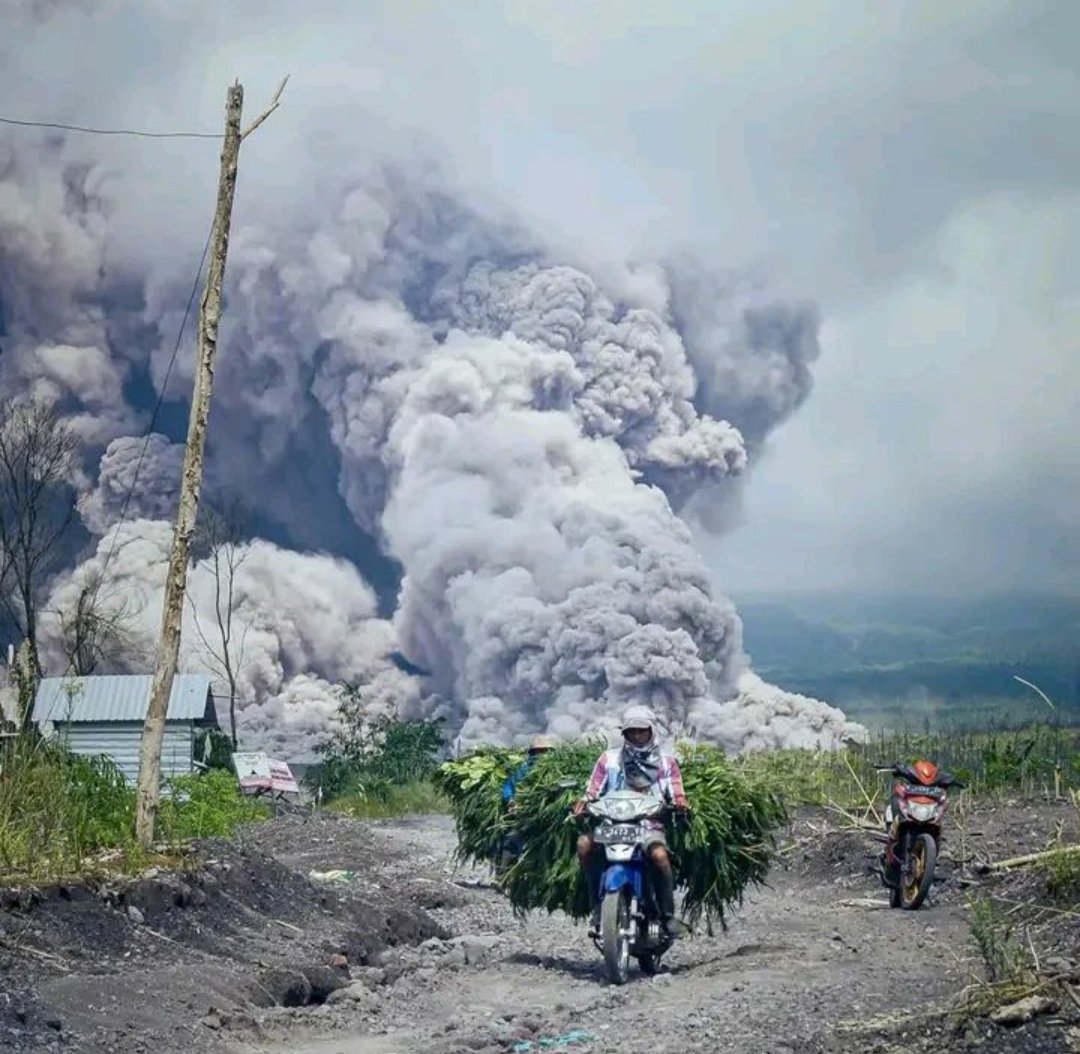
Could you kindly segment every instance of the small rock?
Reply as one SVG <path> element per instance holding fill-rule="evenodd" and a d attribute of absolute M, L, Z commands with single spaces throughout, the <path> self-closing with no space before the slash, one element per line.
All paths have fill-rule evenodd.
<path fill-rule="evenodd" d="M 1074 977 L 1077 973 L 1077 968 L 1075 963 L 1071 959 L 1061 956 L 1053 956 L 1046 959 L 1044 965 L 1048 973 L 1068 978 Z"/>
<path fill-rule="evenodd" d="M 328 966 L 337 969 L 347 969 L 349 964 L 347 957 L 341 954 L 332 954 L 328 961 Z"/>
<path fill-rule="evenodd" d="M 45 1020 L 46 1027 L 54 1031 L 58 1032 L 62 1031 L 63 1026 L 60 1018 L 52 1017 Z"/>
<path fill-rule="evenodd" d="M 499 942 L 500 938 L 496 936 L 486 935 L 470 935 L 457 938 L 452 943 L 452 948 L 460 948 L 464 956 L 464 962 L 468 965 L 480 965 L 489 958 L 493 950 Z"/>
<path fill-rule="evenodd" d="M 387 979 L 386 970 L 374 967 L 363 967 L 353 972 L 354 983 L 362 983 L 366 985 L 370 988 L 374 988 L 385 984 Z"/>
<path fill-rule="evenodd" d="M 128 918 L 137 925 L 145 925 L 145 918 L 140 909 L 133 905 L 129 905 L 126 910 Z"/>
<path fill-rule="evenodd" d="M 200 1022 L 204 1027 L 215 1031 L 221 1029 L 223 1023 L 217 1014 L 211 1013 L 202 1018 Z"/>
<path fill-rule="evenodd" d="M 363 982 L 358 982 L 332 992 L 326 999 L 326 1005 L 330 1006 L 342 1004 L 372 1006 L 378 1002 L 378 997 Z"/>
<path fill-rule="evenodd" d="M 460 945 L 455 945 L 448 950 L 441 958 L 439 962 L 440 966 L 450 967 L 465 966 L 467 961 L 466 954 L 464 947 Z"/>
<path fill-rule="evenodd" d="M 1056 1012 L 1058 1008 L 1054 1001 L 1044 996 L 1031 996 L 995 1010 L 990 1016 L 991 1020 L 996 1024 L 1008 1027 L 1014 1027 L 1027 1023 L 1039 1015 Z"/>

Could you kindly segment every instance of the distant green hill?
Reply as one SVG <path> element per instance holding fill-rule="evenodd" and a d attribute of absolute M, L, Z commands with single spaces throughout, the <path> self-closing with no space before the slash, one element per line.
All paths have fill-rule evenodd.
<path fill-rule="evenodd" d="M 1021 721 L 1051 713 L 1036 695 L 1013 678 L 1016 674 L 1039 685 L 1073 721 L 1080 716 L 1080 598 L 1016 595 L 956 599 L 868 596 L 849 594 L 761 594 L 735 597 L 744 625 L 745 644 L 757 672 L 786 688 L 823 698 L 874 725 L 959 724 Z"/>

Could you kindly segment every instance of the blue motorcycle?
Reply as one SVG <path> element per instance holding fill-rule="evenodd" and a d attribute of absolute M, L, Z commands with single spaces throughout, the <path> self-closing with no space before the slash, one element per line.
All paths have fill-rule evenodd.
<path fill-rule="evenodd" d="M 669 804 L 656 794 L 622 790 L 612 792 L 588 805 L 585 813 L 596 821 L 593 836 L 597 850 L 605 852 L 606 864 L 601 881 L 601 923 L 599 936 L 592 939 L 603 955 L 608 976 L 613 983 L 621 985 L 627 981 L 630 957 L 636 958 L 642 971 L 650 975 L 657 972 L 661 958 L 673 943 L 661 928 L 661 916 L 650 878 L 650 867 L 643 848 L 650 829 L 644 822 L 666 816 Z"/>

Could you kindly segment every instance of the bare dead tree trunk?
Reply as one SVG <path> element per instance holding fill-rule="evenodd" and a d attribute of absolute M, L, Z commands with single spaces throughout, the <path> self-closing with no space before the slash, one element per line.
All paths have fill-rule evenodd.
<path fill-rule="evenodd" d="M 240 125 L 243 105 L 243 89 L 238 82 L 228 89 L 225 134 L 221 157 L 217 202 L 211 238 L 209 268 L 200 308 L 197 339 L 197 367 L 181 483 L 179 507 L 165 586 L 160 650 L 140 747 L 140 761 L 136 802 L 136 840 L 145 849 L 152 843 L 160 791 L 160 757 L 170 697 L 178 659 L 191 537 L 196 526 L 206 435 L 212 390 L 222 295 L 241 140 L 257 128 L 277 107 L 286 83 L 283 79 L 270 107 L 242 134 Z"/>
<path fill-rule="evenodd" d="M 168 707 L 179 653 L 183 604 L 191 538 L 196 522 L 217 346 L 217 335 L 240 147 L 243 88 L 237 83 L 228 89 L 226 112 L 226 132 L 221 157 L 218 195 L 211 241 L 210 263 L 200 309 L 196 374 L 182 478 L 179 508 L 165 586 L 160 647 L 141 744 L 136 807 L 136 839 L 144 849 L 152 844 L 160 789 L 160 760 Z"/>

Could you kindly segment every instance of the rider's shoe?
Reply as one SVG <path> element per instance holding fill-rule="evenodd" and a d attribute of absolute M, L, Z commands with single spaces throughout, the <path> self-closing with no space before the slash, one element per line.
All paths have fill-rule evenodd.
<path fill-rule="evenodd" d="M 590 918 L 589 931 L 589 937 L 599 937 L 601 929 L 601 907 L 598 905 L 593 908 Z"/>
<path fill-rule="evenodd" d="M 661 927 L 665 935 L 671 940 L 678 940 L 688 935 L 690 931 L 688 926 L 680 920 L 671 915 L 662 920 Z"/>

